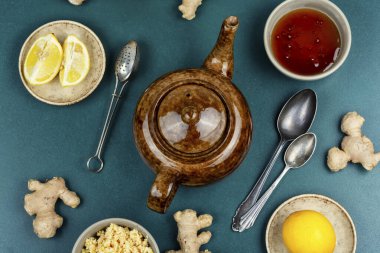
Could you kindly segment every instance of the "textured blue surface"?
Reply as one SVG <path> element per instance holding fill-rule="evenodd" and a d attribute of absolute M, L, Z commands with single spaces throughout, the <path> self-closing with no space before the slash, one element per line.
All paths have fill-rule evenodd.
<path fill-rule="evenodd" d="M 379 111 L 380 91 L 380 2 L 376 0 L 357 1 L 351 0 L 333 0 L 347 16 L 352 28 L 353 41 L 350 54 L 344 65 L 330 77 L 311 83 L 298 82 L 285 77 L 271 65 L 264 50 L 262 37 L 265 21 L 274 7 L 282 1 L 205 0 L 195 20 L 190 22 L 181 19 L 176 9 L 179 1 L 89 0 L 83 7 L 75 7 L 62 0 L 9 0 L 0 2 L 0 78 L 0 252 L 47 252 L 70 253 L 75 240 L 84 229 L 98 220 L 110 217 L 125 217 L 140 223 L 152 233 L 162 250 L 177 249 L 176 237 L 177 231 L 172 215 L 177 210 L 189 208 L 214 215 L 213 237 L 207 247 L 214 252 L 265 252 L 264 231 L 270 215 L 282 201 L 299 194 L 312 193 L 327 195 L 342 204 L 352 216 L 358 233 L 358 253 L 379 253 L 380 243 L 380 167 L 368 173 L 358 165 L 350 165 L 343 173 L 331 174 L 324 163 L 327 149 L 339 143 L 342 137 L 339 128 L 340 118 L 348 111 L 356 110 L 366 118 L 363 132 L 374 141 L 376 148 L 380 151 Z M 137 100 L 150 83 L 162 74 L 175 69 L 200 66 L 214 44 L 223 19 L 231 14 L 240 17 L 240 27 L 236 37 L 234 81 L 246 97 L 250 107 L 255 127 L 253 144 L 247 157 L 238 170 L 222 181 L 200 188 L 180 188 L 167 215 L 156 214 L 146 208 L 146 198 L 154 176 L 140 158 L 134 145 L 132 131 L 132 117 Z M 47 22 L 60 19 L 68 19 L 81 22 L 93 29 L 104 43 L 109 62 L 113 62 L 118 51 L 127 40 L 136 39 L 141 45 L 141 65 L 138 73 L 128 88 L 128 92 L 108 143 L 105 155 L 106 169 L 99 175 L 90 174 L 84 169 L 86 160 L 95 150 L 113 87 L 113 67 L 109 64 L 101 85 L 88 99 L 73 106 L 57 107 L 41 103 L 31 96 L 23 86 L 18 75 L 18 56 L 23 42 L 33 30 Z M 269 201 L 255 227 L 244 233 L 234 233 L 230 228 L 231 220 L 236 208 L 260 174 L 279 141 L 275 126 L 275 120 L 282 104 L 291 94 L 305 87 L 315 89 L 319 99 L 318 113 L 312 129 L 318 136 L 318 146 L 314 157 L 306 167 L 289 173 Z M 58 203 L 57 210 L 66 220 L 54 239 L 39 240 L 32 231 L 32 220 L 23 209 L 23 200 L 29 178 L 44 179 L 59 175 L 67 179 L 69 187 L 82 197 L 82 204 L 75 210 Z M 280 172 L 283 162 L 278 160 L 270 181 Z"/>

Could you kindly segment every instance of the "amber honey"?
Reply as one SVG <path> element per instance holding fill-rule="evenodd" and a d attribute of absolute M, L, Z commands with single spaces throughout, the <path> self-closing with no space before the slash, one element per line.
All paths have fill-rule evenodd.
<path fill-rule="evenodd" d="M 334 22 L 324 13 L 311 9 L 298 9 L 287 14 L 281 18 L 275 26 L 271 36 L 271 44 L 274 55 L 280 64 L 288 70 L 294 73 L 304 75 L 313 75 L 321 73 L 327 70 L 333 65 L 339 54 L 341 46 L 341 40 L 339 32 Z"/>

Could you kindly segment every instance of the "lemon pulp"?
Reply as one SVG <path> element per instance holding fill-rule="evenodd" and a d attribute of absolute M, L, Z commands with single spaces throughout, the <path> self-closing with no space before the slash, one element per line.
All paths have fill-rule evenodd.
<path fill-rule="evenodd" d="M 27 54 L 25 62 L 24 61 L 23 71 L 25 79 L 32 85 L 39 85 L 47 83 L 51 81 L 58 73 L 60 69 L 61 64 L 63 55 L 63 51 L 61 46 L 56 37 L 52 34 L 48 34 L 48 35 L 41 37 L 34 42 Z"/>
<path fill-rule="evenodd" d="M 284 243 L 290 253 L 333 253 L 336 242 L 336 236 L 332 225 L 326 217 L 320 213 L 315 211 L 306 210 L 292 213 L 285 221 L 282 228 L 282 234 Z"/>
<path fill-rule="evenodd" d="M 71 86 L 76 85 L 83 81 L 87 75 L 89 71 L 90 67 L 90 60 L 88 51 L 84 43 L 80 41 L 77 37 L 73 35 L 69 35 L 65 41 L 63 45 L 64 56 L 63 57 L 62 68 L 59 75 L 60 81 L 62 86 Z"/>

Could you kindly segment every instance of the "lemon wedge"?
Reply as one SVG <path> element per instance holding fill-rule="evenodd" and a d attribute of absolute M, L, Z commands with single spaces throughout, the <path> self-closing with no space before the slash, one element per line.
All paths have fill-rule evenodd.
<path fill-rule="evenodd" d="M 80 41 L 77 37 L 73 35 L 69 35 L 64 42 L 63 47 L 64 52 L 63 57 L 62 68 L 59 74 L 61 85 L 65 87 L 69 86 L 73 86 L 78 84 L 85 79 L 89 71 L 90 67 L 90 60 L 88 51 L 84 43 Z"/>
<path fill-rule="evenodd" d="M 28 52 L 23 68 L 24 77 L 30 84 L 35 85 L 40 85 L 45 84 L 51 81 L 58 73 L 60 69 L 63 56 L 63 51 L 61 46 L 56 37 L 52 34 L 48 34 L 48 35 L 41 37 L 35 41 Z"/>

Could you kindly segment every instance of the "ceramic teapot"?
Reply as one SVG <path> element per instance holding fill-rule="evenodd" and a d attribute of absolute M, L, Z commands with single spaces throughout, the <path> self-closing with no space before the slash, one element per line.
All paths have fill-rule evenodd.
<path fill-rule="evenodd" d="M 238 17 L 231 16 L 224 20 L 219 37 L 215 46 L 200 69 L 189 69 L 172 72 L 161 77 L 151 84 L 140 99 L 135 112 L 134 123 L 134 134 L 136 145 L 141 155 L 146 162 L 157 174 L 148 198 L 148 207 L 155 211 L 163 213 L 167 210 L 180 184 L 191 186 L 203 185 L 221 179 L 236 169 L 246 155 L 251 140 L 252 130 L 252 121 L 248 106 L 243 96 L 237 88 L 231 81 L 234 65 L 233 58 L 233 44 L 238 25 Z"/>

